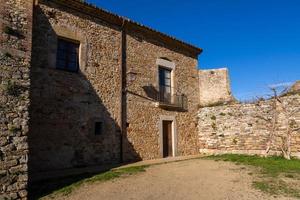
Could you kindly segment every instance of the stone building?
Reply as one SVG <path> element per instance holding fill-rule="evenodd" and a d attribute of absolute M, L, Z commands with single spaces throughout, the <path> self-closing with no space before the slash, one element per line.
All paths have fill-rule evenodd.
<path fill-rule="evenodd" d="M 197 152 L 197 134 L 196 125 L 192 123 L 197 111 L 198 95 L 197 57 L 202 50 L 138 24 L 102 10 L 77 1 L 40 1 L 35 7 L 33 22 L 33 43 L 31 77 L 30 141 L 32 148 L 30 157 L 31 169 L 35 172 L 114 163 L 156 158 L 171 156 L 190 154 Z"/>
<path fill-rule="evenodd" d="M 1 87 L 1 130 L 0 151 L 1 161 L 0 170 L 1 196 L 14 199 L 27 197 L 27 183 L 53 175 L 57 172 L 76 168 L 81 169 L 89 167 L 181 155 L 195 154 L 199 151 L 197 145 L 198 137 L 196 117 L 198 108 L 199 94 L 197 58 L 203 50 L 142 25 L 77 0 L 1 0 L 1 31 Z"/>
<path fill-rule="evenodd" d="M 265 146 L 267 131 L 263 122 L 255 120 L 256 110 L 266 112 L 253 104 L 245 105 L 234 102 L 230 89 L 227 69 L 209 70 L 198 70 L 198 56 L 203 50 L 137 23 L 108 12 L 78 0 L 0 0 L 0 31 L 0 189 L 0 199 L 27 199 L 28 189 L 32 182 L 60 175 L 68 175 L 75 173 L 97 171 L 103 166 L 108 166 L 126 162 L 175 156 L 196 154 L 200 152 L 237 152 L 241 153 L 260 152 Z M 298 83 L 284 99 L 292 104 L 292 108 L 300 108 Z M 294 154 L 299 156 L 299 136 L 292 140 Z M 264 107 L 267 111 L 270 103 L 266 102 Z M 300 116 L 297 112 L 296 121 L 300 121 Z"/>

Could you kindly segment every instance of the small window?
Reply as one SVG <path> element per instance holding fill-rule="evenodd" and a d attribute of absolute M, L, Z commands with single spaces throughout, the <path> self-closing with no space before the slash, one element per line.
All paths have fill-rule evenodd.
<path fill-rule="evenodd" d="M 59 69 L 60 69 L 73 72 L 77 72 L 79 68 L 79 42 L 72 41 L 67 39 L 58 38 L 57 45 L 57 49 L 56 68 Z"/>
<path fill-rule="evenodd" d="M 93 130 L 95 130 L 94 134 L 97 135 L 101 135 L 103 131 L 102 128 L 103 130 L 103 123 L 101 122 L 95 122 L 95 129 Z"/>

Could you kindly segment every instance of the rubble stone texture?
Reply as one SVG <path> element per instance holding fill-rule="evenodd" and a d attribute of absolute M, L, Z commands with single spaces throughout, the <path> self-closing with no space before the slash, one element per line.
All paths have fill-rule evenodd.
<path fill-rule="evenodd" d="M 272 113 L 271 100 L 260 102 L 260 105 L 253 103 L 243 104 L 237 103 L 229 105 L 224 105 L 211 107 L 207 107 L 199 109 L 198 117 L 199 139 L 199 152 L 208 153 L 234 153 L 257 154 L 262 154 L 266 151 L 270 130 L 267 126 L 271 125 L 261 118 L 272 119 Z M 288 113 L 292 113 L 300 108 L 300 93 L 282 97 L 283 105 L 288 108 Z M 283 111 L 278 106 L 278 114 L 279 114 L 276 134 L 285 135 L 285 131 L 287 126 L 286 118 Z M 300 152 L 300 136 L 299 131 L 293 133 L 292 140 L 292 152 L 294 156 L 300 157 L 299 150 Z M 280 154 L 280 148 L 282 141 L 280 137 L 275 137 L 274 141 L 272 145 L 270 154 Z M 300 123 L 300 112 L 296 112 L 294 118 L 299 125 Z"/>
<path fill-rule="evenodd" d="M 39 5 L 35 9 L 33 32 L 33 44 L 31 78 L 31 88 L 30 131 L 29 146 L 31 147 L 29 169 L 31 177 L 35 177 L 40 172 L 50 171 L 98 165 L 117 164 L 120 160 L 120 96 L 121 32 L 120 27 L 109 24 L 99 19 L 47 1 L 39 1 Z M 123 149 L 124 161 L 134 161 L 144 159 L 161 158 L 159 126 L 161 116 L 170 116 L 175 117 L 177 138 L 177 155 L 195 154 L 197 150 L 197 128 L 195 118 L 197 114 L 199 99 L 197 69 L 197 56 L 179 49 L 171 49 L 167 46 L 157 42 L 153 36 L 149 36 L 134 30 L 130 27 L 127 32 L 126 41 L 126 54 L 127 74 L 134 73 L 136 77 L 133 82 L 127 81 L 127 134 L 123 142 Z M 156 106 L 157 98 L 149 95 L 149 87 L 158 91 L 158 67 L 156 63 L 157 59 L 162 57 L 175 63 L 176 67 L 174 71 L 174 88 L 178 94 L 185 94 L 188 98 L 188 110 L 183 112 L 175 110 L 166 110 Z M 56 43 L 58 37 L 69 38 L 80 42 L 80 69 L 78 73 L 73 73 L 55 69 Z M 95 136 L 93 130 L 95 121 L 103 121 L 103 134 Z"/>
<path fill-rule="evenodd" d="M 121 56 L 121 27 L 58 4 L 52 1 L 41 1 L 33 7 L 33 1 L 10 0 L 2 2 L 1 15 L 2 20 L 1 27 L 1 84 L 1 148 L 0 155 L 1 197 L 10 199 L 27 198 L 27 185 L 34 181 L 39 175 L 62 170 L 120 163 L 121 152 L 120 117 L 121 81 L 120 74 Z M 176 155 L 185 155 L 197 153 L 197 130 L 195 118 L 197 113 L 199 96 L 198 85 L 197 54 L 174 47 L 170 47 L 157 41 L 152 35 L 148 35 L 134 29 L 129 29 L 126 36 L 127 74 L 133 71 L 136 75 L 136 81 L 127 83 L 127 136 L 123 138 L 123 154 L 126 161 L 158 158 L 162 157 L 159 130 L 161 116 L 172 116 L 176 122 Z M 157 106 L 157 98 L 149 95 L 149 88 L 158 91 L 158 67 L 156 62 L 158 58 L 170 60 L 175 64 L 173 85 L 174 93 L 187 95 L 188 99 L 188 110 L 183 111 L 163 109 Z M 56 50 L 58 36 L 80 42 L 80 68 L 78 74 L 55 69 Z M 94 135 L 94 128 L 95 122 L 102 122 L 103 127 L 100 135 Z"/>
<path fill-rule="evenodd" d="M 268 132 L 265 121 L 257 119 L 256 115 L 270 116 L 270 101 L 264 101 L 260 107 L 254 104 L 230 104 L 218 106 L 199 108 L 199 102 L 202 107 L 232 101 L 227 69 L 197 71 L 197 51 L 191 47 L 181 48 L 179 41 L 169 38 L 164 41 L 159 37 L 166 37 L 139 25 L 129 23 L 126 36 L 126 74 L 128 79 L 125 93 L 127 98 L 126 118 L 127 134 L 121 142 L 120 120 L 121 80 L 121 48 L 122 34 L 120 24 L 115 25 L 85 12 L 62 5 L 67 1 L 51 1 L 41 0 L 33 7 L 33 0 L 1 0 L 0 46 L 0 173 L 0 199 L 27 199 L 28 187 L 33 180 L 45 178 L 40 174 L 61 174 L 67 170 L 83 169 L 87 167 L 101 166 L 120 163 L 121 151 L 125 161 L 132 161 L 158 158 L 162 157 L 162 137 L 161 119 L 174 119 L 173 143 L 176 148 L 175 155 L 191 155 L 200 152 L 217 152 L 260 153 L 265 149 Z M 187 109 L 184 110 L 172 107 L 160 107 L 158 103 L 159 80 L 157 59 L 163 59 L 163 62 L 172 62 L 172 89 L 174 94 L 187 96 Z M 60 37 L 80 42 L 79 53 L 80 68 L 78 73 L 56 70 L 56 61 L 57 39 Z M 283 97 L 284 102 L 291 105 L 289 109 L 299 108 L 299 95 L 295 91 Z M 293 137 L 292 148 L 294 155 L 299 155 L 300 145 L 300 136 Z M 102 122 L 101 134 L 95 135 L 95 122 Z M 280 131 L 284 130 L 286 123 L 284 117 L 280 115 Z M 277 152 L 280 139 L 276 138 L 271 151 Z M 296 114 L 296 122 L 300 120 L 299 112 Z"/>
<path fill-rule="evenodd" d="M 120 41 L 121 35 L 118 28 L 100 20 L 62 6 L 58 7 L 55 3 L 48 1 L 40 1 L 35 10 L 33 32 L 33 44 L 31 78 L 31 87 L 30 132 L 29 145 L 32 149 L 30 153 L 30 173 L 33 179 L 40 172 L 109 164 L 117 164 L 120 160 L 120 130 L 119 107 L 120 95 Z M 55 69 L 56 43 L 58 37 L 69 38 L 80 42 L 80 68 L 78 73 Z M 95 122 L 103 122 L 102 133 L 99 135 L 94 135 Z"/>
<path fill-rule="evenodd" d="M 231 93 L 230 82 L 227 68 L 222 68 L 220 69 L 199 70 L 199 76 L 200 98 L 200 106 L 204 107 L 213 105 L 222 104 L 233 101 L 234 99 Z"/>
<path fill-rule="evenodd" d="M 0 199 L 26 199 L 27 193 L 28 167 L 28 143 L 27 139 L 29 127 L 28 128 L 29 112 L 29 91 L 30 83 L 29 74 L 31 54 L 32 22 L 32 9 L 33 5 L 32 1 L 26 0 L 1 0 L 0 15 L 1 20 L 0 25 L 0 76 Z"/>
<path fill-rule="evenodd" d="M 290 93 L 297 93 L 298 92 L 299 94 L 300 90 L 300 81 L 297 81 L 296 83 L 292 85 L 292 86 L 289 90 Z"/>
<path fill-rule="evenodd" d="M 137 152 L 141 159 L 152 159 L 161 157 L 160 151 L 159 134 L 159 124 L 161 116 L 175 116 L 177 133 L 177 155 L 189 155 L 197 153 L 197 128 L 195 118 L 197 114 L 199 98 L 199 92 L 197 74 L 197 56 L 189 56 L 152 43 L 142 36 L 135 33 L 129 33 L 127 39 L 128 43 L 127 58 L 127 63 L 128 71 L 132 71 L 136 73 L 136 80 L 128 86 L 128 121 L 129 125 L 127 130 L 128 138 L 136 152 Z M 155 104 L 156 99 L 151 97 L 151 91 L 159 91 L 158 78 L 158 67 L 156 63 L 156 59 L 164 57 L 176 64 L 174 71 L 173 84 L 174 93 L 187 95 L 188 101 L 188 111 L 184 112 L 170 111 L 156 107 Z"/>

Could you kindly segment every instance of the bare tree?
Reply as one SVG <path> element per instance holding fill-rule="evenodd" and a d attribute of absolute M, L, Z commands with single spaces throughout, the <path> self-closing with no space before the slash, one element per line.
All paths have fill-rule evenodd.
<path fill-rule="evenodd" d="M 257 97 L 257 106 L 259 107 L 258 112 L 259 114 L 256 115 L 256 118 L 258 118 L 264 121 L 266 127 L 268 132 L 266 147 L 264 154 L 264 156 L 267 156 L 270 150 L 274 140 L 277 124 L 278 119 L 277 106 L 277 101 L 276 103 L 277 95 L 277 91 L 275 90 L 273 90 L 273 94 L 270 100 L 271 100 L 271 104 L 268 110 L 264 112 L 263 111 L 268 108 L 263 109 L 262 106 L 262 105 L 265 101 L 265 99 Z"/>
<path fill-rule="evenodd" d="M 259 100 L 257 104 L 259 107 L 259 113 L 256 117 L 264 121 L 268 132 L 268 135 L 266 147 L 264 154 L 266 157 L 274 145 L 274 141 L 277 137 L 281 139 L 281 143 L 279 147 L 281 151 L 284 158 L 287 159 L 291 159 L 291 146 L 292 136 L 295 132 L 299 133 L 300 127 L 295 118 L 295 115 L 300 112 L 300 108 L 294 108 L 287 102 L 283 101 L 282 95 L 288 91 L 288 88 L 286 88 L 279 93 L 277 88 L 270 88 L 272 94 L 270 98 L 269 97 L 270 105 L 267 116 L 263 112 L 264 109 L 261 108 L 263 101 Z M 282 124 L 279 123 L 279 115 L 282 123 L 284 121 L 284 129 L 280 130 Z"/>
<path fill-rule="evenodd" d="M 282 134 L 277 135 L 280 137 L 282 141 L 281 150 L 284 157 L 285 158 L 289 160 L 291 159 L 291 146 L 292 134 L 295 132 L 299 132 L 300 128 L 295 118 L 295 114 L 297 114 L 300 110 L 299 108 L 295 108 L 295 110 L 289 110 L 287 106 L 289 105 L 284 105 L 284 104 L 280 98 L 277 99 L 281 106 L 283 116 L 284 114 L 285 126 L 286 124 L 285 132 Z"/>

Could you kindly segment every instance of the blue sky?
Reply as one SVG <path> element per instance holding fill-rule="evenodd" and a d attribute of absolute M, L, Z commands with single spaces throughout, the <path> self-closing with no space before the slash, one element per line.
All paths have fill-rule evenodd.
<path fill-rule="evenodd" d="M 239 99 L 249 99 L 256 96 L 263 95 L 269 92 L 268 85 L 293 82 L 300 79 L 300 0 L 294 0 L 187 0 L 183 1 L 177 0 L 89 0 L 87 1 L 110 11 L 129 18 L 167 34 L 174 36 L 179 39 L 203 48 L 203 52 L 199 58 L 199 68 L 204 69 L 227 67 L 230 71 L 232 91 L 235 96 Z"/>

